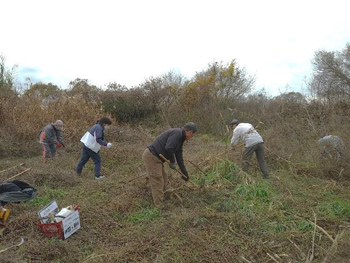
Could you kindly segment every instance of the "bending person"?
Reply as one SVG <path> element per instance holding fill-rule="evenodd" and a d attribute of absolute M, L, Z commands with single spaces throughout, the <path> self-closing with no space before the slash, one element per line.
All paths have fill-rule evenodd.
<path fill-rule="evenodd" d="M 168 176 L 164 168 L 164 161 L 159 156 L 161 154 L 170 161 L 169 168 L 175 169 L 176 167 L 175 158 L 180 168 L 181 172 L 186 176 L 183 179 L 187 181 L 189 178 L 183 159 L 183 144 L 185 140 L 190 140 L 197 131 L 197 125 L 190 121 L 189 123 L 185 124 L 183 128 L 174 128 L 164 132 L 157 137 L 155 139 L 143 152 L 142 158 L 147 171 L 154 204 L 157 208 L 162 208 L 164 204 L 164 195 L 168 181 Z"/>
<path fill-rule="evenodd" d="M 246 123 L 241 123 L 236 119 L 235 119 L 229 124 L 233 130 L 233 135 L 231 141 L 231 148 L 234 150 L 238 142 L 241 141 L 245 144 L 245 148 L 243 152 L 242 163 L 242 170 L 246 172 L 249 170 L 250 162 L 252 156 L 255 151 L 257 161 L 258 159 L 259 166 L 264 178 L 268 178 L 269 176 L 267 165 L 265 160 L 264 147 L 264 142 L 260 134 L 254 129 L 253 125 Z"/>
<path fill-rule="evenodd" d="M 322 154 L 330 158 L 334 158 L 334 157 L 339 160 L 343 157 L 345 147 L 344 144 L 343 140 L 337 136 L 333 135 L 327 135 L 317 141 L 322 151 Z"/>
<path fill-rule="evenodd" d="M 43 163 L 46 163 L 47 159 L 56 157 L 56 147 L 60 147 L 61 145 L 65 147 L 62 136 L 61 137 L 61 132 L 63 129 L 63 122 L 60 120 L 56 120 L 55 122 L 47 125 L 41 130 L 40 135 L 40 143 L 42 144 L 43 148 L 43 153 L 42 157 Z"/>

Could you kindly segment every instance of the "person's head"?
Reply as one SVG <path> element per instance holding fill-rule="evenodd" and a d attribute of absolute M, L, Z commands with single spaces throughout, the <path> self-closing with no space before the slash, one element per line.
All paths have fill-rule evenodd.
<path fill-rule="evenodd" d="M 104 127 L 107 125 L 111 125 L 112 123 L 112 121 L 107 117 L 102 117 L 99 121 L 100 124 Z"/>
<path fill-rule="evenodd" d="M 197 130 L 197 126 L 196 124 L 192 122 L 189 122 L 185 124 L 184 127 L 186 139 L 187 140 L 191 139 L 193 137 L 194 133 L 196 133 L 198 129 Z"/>
<path fill-rule="evenodd" d="M 57 120 L 53 123 L 53 127 L 54 126 L 56 130 L 60 130 L 60 132 L 63 128 L 63 122 L 61 120 Z"/>
<path fill-rule="evenodd" d="M 240 123 L 238 119 L 233 119 L 230 124 L 231 129 L 235 129 L 239 123 Z"/>

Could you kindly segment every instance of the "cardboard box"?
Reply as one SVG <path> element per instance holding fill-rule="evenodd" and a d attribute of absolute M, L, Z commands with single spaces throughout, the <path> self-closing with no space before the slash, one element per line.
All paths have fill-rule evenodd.
<path fill-rule="evenodd" d="M 64 240 L 71 236 L 74 233 L 81 227 L 80 223 L 79 210 L 78 212 L 79 207 L 77 205 L 72 212 L 60 221 L 52 223 L 47 223 L 47 219 L 48 219 L 50 214 L 55 215 L 59 212 L 58 206 L 56 201 L 52 201 L 52 202 L 38 212 L 39 218 L 42 220 L 37 224 L 43 234 L 47 237 L 51 238 L 52 237 L 56 237 Z"/>

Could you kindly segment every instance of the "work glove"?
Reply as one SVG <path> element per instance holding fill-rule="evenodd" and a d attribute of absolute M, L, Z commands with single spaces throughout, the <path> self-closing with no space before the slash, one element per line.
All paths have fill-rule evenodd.
<path fill-rule="evenodd" d="M 112 146 L 112 144 L 111 143 L 107 143 L 107 148 L 111 148 Z"/>
<path fill-rule="evenodd" d="M 64 147 L 65 147 L 65 144 L 63 143 L 60 144 Z"/>
<path fill-rule="evenodd" d="M 56 145 L 56 146 L 58 149 L 61 145 L 61 143 L 57 142 Z"/>
<path fill-rule="evenodd" d="M 170 168 L 172 169 L 176 169 L 176 163 L 169 163 Z"/>

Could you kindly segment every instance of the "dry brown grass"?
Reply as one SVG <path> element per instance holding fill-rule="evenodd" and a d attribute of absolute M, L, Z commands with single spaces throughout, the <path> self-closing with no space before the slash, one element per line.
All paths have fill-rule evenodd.
<path fill-rule="evenodd" d="M 93 180 L 93 165 L 91 161 L 85 167 L 81 178 L 75 176 L 75 167 L 80 156 L 80 142 L 71 142 L 65 149 L 59 149 L 57 159 L 45 165 L 41 163 L 40 157 L 4 159 L 0 162 L 0 170 L 22 163 L 26 164 L 0 176 L 2 181 L 30 166 L 33 169 L 19 178 L 38 188 L 38 197 L 33 201 L 7 205 L 11 210 L 11 214 L 0 242 L 0 250 L 10 245 L 18 243 L 22 236 L 26 241 L 21 247 L 12 249 L 0 254 L 1 262 L 84 262 L 88 263 L 109 262 L 291 262 L 306 262 L 314 242 L 315 253 L 313 262 L 323 262 L 327 253 L 331 254 L 325 262 L 346 262 L 349 249 L 349 221 L 329 218 L 318 218 L 316 223 L 334 238 L 342 231 L 346 231 L 335 247 L 332 241 L 322 232 L 318 230 L 314 241 L 312 231 L 301 231 L 294 227 L 300 220 L 292 216 L 301 214 L 307 220 L 313 221 L 311 206 L 318 198 L 312 199 L 311 192 L 336 192 L 344 195 L 348 190 L 346 185 L 342 186 L 336 182 L 320 181 L 290 172 L 273 171 L 277 175 L 265 184 L 253 166 L 250 176 L 254 181 L 250 183 L 253 188 L 263 184 L 270 190 L 280 192 L 276 197 L 270 196 L 269 203 L 260 203 L 258 199 L 240 203 L 245 197 L 237 197 L 234 193 L 237 183 L 246 184 L 239 173 L 234 181 L 226 178 L 220 167 L 229 159 L 239 164 L 240 152 L 227 151 L 227 145 L 207 136 L 199 135 L 185 145 L 184 158 L 199 165 L 208 176 L 203 175 L 197 168 L 186 162 L 192 180 L 199 182 L 201 178 L 213 178 L 201 188 L 185 186 L 178 174 L 171 172 L 169 188 L 178 189 L 167 197 L 165 211 L 158 211 L 153 208 L 151 196 L 141 159 L 142 152 L 151 139 L 153 131 L 118 125 L 106 131 L 106 139 L 114 144 L 111 149 L 102 149 L 103 169 L 108 178 L 100 181 Z M 61 206 L 79 203 L 82 228 L 65 241 L 44 238 L 36 225 L 38 221 L 37 212 L 42 206 L 55 198 Z M 213 177 L 215 171 L 219 172 Z M 290 207 L 287 211 L 285 205 Z M 284 227 L 278 230 L 280 225 Z"/>
<path fill-rule="evenodd" d="M 75 168 L 80 156 L 81 147 L 79 139 L 92 124 L 104 115 L 99 105 L 88 104 L 79 98 L 63 98 L 47 105 L 38 100 L 22 97 L 17 99 L 1 100 L 0 117 L 3 122 L 0 128 L 0 156 L 5 157 L 0 160 L 0 171 L 22 163 L 26 164 L 0 175 L 1 182 L 27 168 L 33 168 L 18 178 L 38 188 L 38 196 L 32 201 L 6 205 L 12 210 L 0 243 L 0 250 L 17 243 L 22 236 L 26 240 L 23 246 L 0 253 L 1 262 L 159 262 L 335 262 L 347 262 L 349 254 L 349 220 L 350 208 L 346 203 L 349 198 L 349 168 L 346 160 L 339 162 L 320 159 L 316 141 L 319 135 L 313 132 L 326 123 L 317 124 L 317 111 L 307 113 L 295 105 L 281 106 L 245 105 L 247 110 L 241 116 L 243 121 L 252 120 L 265 140 L 267 162 L 272 175 L 271 180 L 263 182 L 254 156 L 249 174 L 240 171 L 241 149 L 231 152 L 228 143 L 230 138 L 223 120 L 206 120 L 206 124 L 216 126 L 223 138 L 200 133 L 185 145 L 184 155 L 191 178 L 198 187 L 182 181 L 179 174 L 171 172 L 165 212 L 154 209 L 141 158 L 142 153 L 148 143 L 170 126 L 134 125 L 114 123 L 106 133 L 106 140 L 113 143 L 113 148 L 102 150 L 102 171 L 108 178 L 95 182 L 93 174 L 93 162 L 89 162 L 84 168 L 82 178 L 76 177 Z M 82 228 L 66 241 L 44 238 L 37 227 L 37 211 L 55 198 L 61 206 L 79 204 Z M 37 141 L 38 132 L 44 125 L 60 118 L 65 122 L 64 138 L 68 147 L 58 149 L 58 158 L 45 165 L 41 163 L 41 148 Z M 346 142 L 350 137 L 345 126 L 336 125 L 343 120 L 332 110 L 328 115 L 330 131 L 337 132 Z M 190 161 L 198 165 L 202 171 L 192 165 Z M 308 122 L 317 127 L 304 126 Z M 177 114 L 174 119 L 185 118 Z M 219 118 L 222 114 L 212 113 Z M 316 221 L 317 227 L 310 223 Z"/>
<path fill-rule="evenodd" d="M 3 115 L 3 119 L 0 131 L 0 156 L 8 156 L 15 155 L 30 156 L 36 153 L 39 147 L 38 143 L 39 139 L 39 131 L 48 124 L 60 119 L 64 122 L 65 128 L 63 135 L 67 145 L 72 143 L 82 136 L 87 129 L 104 115 L 99 106 L 85 103 L 82 99 L 76 98 L 68 98 L 64 97 L 47 105 L 39 99 L 23 96 L 23 97 L 7 99 L 0 99 L 0 111 Z"/>

